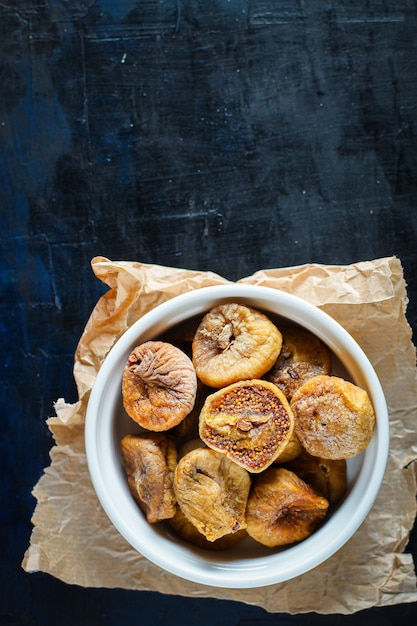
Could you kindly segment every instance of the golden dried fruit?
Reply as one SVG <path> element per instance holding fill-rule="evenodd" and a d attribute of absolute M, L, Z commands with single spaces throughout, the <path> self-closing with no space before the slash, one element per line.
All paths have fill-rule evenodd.
<path fill-rule="evenodd" d="M 255 478 L 248 500 L 246 513 L 247 531 L 250 536 L 260 543 L 269 547 L 283 546 L 301 541 L 311 535 L 326 515 L 328 510 L 328 502 L 295 474 L 283 468 L 270 468 Z"/>
<path fill-rule="evenodd" d="M 281 349 L 282 337 L 280 332 L 267 316 L 262 313 L 247 306 L 235 303 L 218 305 L 210 310 L 203 318 L 195 333 L 192 346 L 192 359 L 198 376 L 202 382 L 211 387 L 220 388 L 240 380 L 246 379 L 259 378 L 267 372 L 275 362 Z"/>
<path fill-rule="evenodd" d="M 200 448 L 206 448 L 205 444 L 201 440 L 198 436 L 196 438 L 190 439 L 183 442 L 178 448 L 178 460 L 184 456 L 189 452 L 195 449 Z"/>
<path fill-rule="evenodd" d="M 178 348 L 168 343 L 159 341 L 148 341 L 135 348 L 129 356 L 123 372 L 122 385 L 122 392 L 124 408 L 130 417 L 145 429 L 158 432 L 167 430 L 179 424 L 192 410 L 196 399 L 197 381 L 196 373 L 190 358 Z"/>
<path fill-rule="evenodd" d="M 247 535 L 246 530 L 242 529 L 233 533 L 229 533 L 213 541 L 209 541 L 190 521 L 184 514 L 178 506 L 175 516 L 169 520 L 169 523 L 179 537 L 192 544 L 200 548 L 217 551 L 229 549 L 241 542 Z"/>
<path fill-rule="evenodd" d="M 275 364 L 265 377 L 278 386 L 290 401 L 295 390 L 312 377 L 323 374 L 329 374 L 331 369 L 331 362 L 330 353 L 326 345 L 317 337 L 307 330 L 296 327 L 289 327 L 281 330 L 283 335 L 283 342 L 281 351 Z"/>
<path fill-rule="evenodd" d="M 334 504 L 343 497 L 347 488 L 347 469 L 346 460 L 342 459 L 338 460 L 326 459 L 319 457 L 314 457 L 303 450 L 299 456 L 287 464 L 286 468 L 295 473 L 305 482 L 314 488 L 314 490 L 320 494 L 328 500 L 330 504 Z"/>
<path fill-rule="evenodd" d="M 290 439 L 286 445 L 279 454 L 275 460 L 274 463 L 280 464 L 287 463 L 297 458 L 301 453 L 303 449 L 300 441 L 295 432 L 293 431 Z"/>
<path fill-rule="evenodd" d="M 200 438 L 211 448 L 225 455 L 250 472 L 257 473 L 262 471 L 272 463 L 286 447 L 293 434 L 294 418 L 289 404 L 281 390 L 270 382 L 262 380 L 245 380 L 230 385 L 208 396 L 200 414 L 200 424 L 199 428 Z"/>
<path fill-rule="evenodd" d="M 375 417 L 372 405 L 366 391 L 350 382 L 338 377 L 322 375 L 310 379 L 295 392 L 290 403 L 295 419 L 295 430 L 303 446 L 311 455 L 329 459 L 345 459 L 353 457 L 363 451 L 368 445 L 372 437 L 375 423 Z"/>
<path fill-rule="evenodd" d="M 212 390 L 203 384 L 197 378 L 197 384 L 196 397 L 193 409 L 191 411 L 174 429 L 172 433 L 176 438 L 183 439 L 187 439 L 193 437 L 198 437 L 199 417 L 201 409 L 207 397 Z"/>
<path fill-rule="evenodd" d="M 191 451 L 181 458 L 175 471 L 174 484 L 174 490 L 177 501 L 183 513 L 198 530 L 205 536 L 208 541 L 214 541 L 225 535 L 236 532 L 246 527 L 245 510 L 251 482 L 247 471 L 230 461 L 227 457 L 207 448 L 199 448 Z"/>
<path fill-rule="evenodd" d="M 174 474 L 177 462 L 176 448 L 164 433 L 142 433 L 140 434 L 129 434 L 123 437 L 121 444 L 121 452 L 130 491 L 144 513 L 149 523 L 153 523 L 173 517 L 176 511 L 176 503 L 173 486 Z"/>

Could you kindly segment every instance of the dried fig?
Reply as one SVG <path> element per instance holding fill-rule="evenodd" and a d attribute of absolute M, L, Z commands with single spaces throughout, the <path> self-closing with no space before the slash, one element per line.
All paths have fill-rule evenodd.
<path fill-rule="evenodd" d="M 212 309 L 204 316 L 195 333 L 192 346 L 192 359 L 198 376 L 202 382 L 211 387 L 220 388 L 243 379 L 259 378 L 267 372 L 275 362 L 281 349 L 282 337 L 280 332 L 267 316 L 262 313 L 247 306 L 235 303 L 218 305 Z"/>
<path fill-rule="evenodd" d="M 179 447 L 178 450 L 178 459 L 180 459 L 184 456 L 189 452 L 195 449 L 200 448 L 206 448 L 205 444 L 201 440 L 198 436 L 195 438 L 184 441 Z"/>
<path fill-rule="evenodd" d="M 142 433 L 140 434 L 129 434 L 123 437 L 121 444 L 121 452 L 130 491 L 144 513 L 149 523 L 153 523 L 173 517 L 176 511 L 176 503 L 173 485 L 174 476 L 177 460 L 176 448 L 164 433 Z"/>
<path fill-rule="evenodd" d="M 251 482 L 248 472 L 231 461 L 225 456 L 207 448 L 199 448 L 191 451 L 181 458 L 175 471 L 174 488 L 176 499 L 183 513 L 198 530 L 205 536 L 208 541 L 214 541 L 225 535 L 236 532 L 246 527 L 245 516 L 245 510 Z"/>
<path fill-rule="evenodd" d="M 191 411 L 174 429 L 172 433 L 174 436 L 180 439 L 187 439 L 193 437 L 198 437 L 199 417 L 201 409 L 209 393 L 213 391 L 204 385 L 197 378 L 197 384 L 196 397 L 193 409 Z"/>
<path fill-rule="evenodd" d="M 247 535 L 246 530 L 242 529 L 233 533 L 229 533 L 213 541 L 209 541 L 188 519 L 178 506 L 175 516 L 169 520 L 169 523 L 179 537 L 192 544 L 198 547 L 217 551 L 229 549 L 242 541 Z"/>
<path fill-rule="evenodd" d="M 322 375 L 313 378 L 304 383 L 294 394 L 290 403 L 295 419 L 295 430 L 303 446 L 311 455 L 328 459 L 345 459 L 353 457 L 363 451 L 368 445 L 372 437 L 375 423 L 374 411 L 367 392 L 349 381 L 333 376 Z"/>
<path fill-rule="evenodd" d="M 295 473 L 305 482 L 314 488 L 314 490 L 320 494 L 328 500 L 330 504 L 334 504 L 345 494 L 347 486 L 347 471 L 346 460 L 343 459 L 339 460 L 325 459 L 318 457 L 314 457 L 303 450 L 298 457 L 287 464 L 286 468 Z"/>
<path fill-rule="evenodd" d="M 276 459 L 291 439 L 293 433 L 294 419 L 290 406 L 281 390 L 270 382 L 262 380 L 245 380 L 228 386 L 208 396 L 200 414 L 200 424 L 199 428 L 200 438 L 211 448 L 227 456 L 236 463 L 250 472 L 257 473 L 262 471 Z"/>
<path fill-rule="evenodd" d="M 287 463 L 297 458 L 301 453 L 303 449 L 300 441 L 295 432 L 293 430 L 291 437 L 286 445 L 282 450 L 274 461 L 274 463 L 280 464 Z"/>
<path fill-rule="evenodd" d="M 311 535 L 326 515 L 328 510 L 328 502 L 295 474 L 283 468 L 270 468 L 255 478 L 248 500 L 246 514 L 248 534 L 258 542 L 269 547 L 283 546 L 301 541 Z"/>
<path fill-rule="evenodd" d="M 323 374 L 329 374 L 331 369 L 331 362 L 330 353 L 326 345 L 317 337 L 307 330 L 296 327 L 289 327 L 281 330 L 283 337 L 283 342 L 281 351 L 275 364 L 267 374 L 266 379 L 279 386 L 289 401 L 295 390 L 312 377 Z"/>
<path fill-rule="evenodd" d="M 129 356 L 123 372 L 122 385 L 123 404 L 126 411 L 131 418 L 145 429 L 158 432 L 167 430 L 179 424 L 192 410 L 196 399 L 197 381 L 196 373 L 190 358 L 178 348 L 168 343 L 159 341 L 148 341 L 135 348 Z"/>

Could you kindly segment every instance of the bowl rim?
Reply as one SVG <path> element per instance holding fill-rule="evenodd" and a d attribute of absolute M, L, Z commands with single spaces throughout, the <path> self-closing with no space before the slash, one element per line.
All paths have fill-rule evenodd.
<path fill-rule="evenodd" d="M 175 296 L 151 309 L 130 326 L 115 343 L 105 358 L 99 370 L 88 400 L 85 422 L 85 449 L 88 468 L 93 486 L 102 507 L 117 530 L 137 552 L 161 568 L 189 581 L 211 586 L 227 588 L 249 588 L 260 587 L 287 581 L 316 567 L 331 557 L 353 536 L 370 512 L 383 481 L 389 452 L 389 421 L 387 405 L 379 379 L 372 365 L 362 349 L 344 327 L 323 310 L 296 295 L 271 287 L 238 283 L 203 287 Z M 115 363 L 124 362 L 138 338 L 142 341 L 155 336 L 195 315 L 201 315 L 221 301 L 244 302 L 253 307 L 273 312 L 303 326 L 322 338 L 350 373 L 359 369 L 360 376 L 353 376 L 355 383 L 367 389 L 374 407 L 376 418 L 374 435 L 367 449 L 362 453 L 364 470 L 358 477 L 345 502 L 333 512 L 331 518 L 309 538 L 282 551 L 265 556 L 226 562 L 219 559 L 219 555 L 181 546 L 182 542 L 175 543 L 159 533 L 157 545 L 151 539 L 156 531 L 144 520 L 143 534 L 137 535 L 119 506 L 115 503 L 109 485 L 102 474 L 112 476 L 110 459 L 112 426 L 102 406 L 103 398 L 107 394 Z M 355 508 L 345 515 L 348 501 L 355 501 Z M 308 550 L 312 542 L 315 549 Z M 253 299 L 261 302 L 253 305 Z"/>

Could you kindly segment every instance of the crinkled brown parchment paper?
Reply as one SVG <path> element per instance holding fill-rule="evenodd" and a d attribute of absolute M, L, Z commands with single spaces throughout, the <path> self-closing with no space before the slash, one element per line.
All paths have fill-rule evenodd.
<path fill-rule="evenodd" d="M 407 302 L 406 287 L 400 262 L 397 258 L 386 258 L 344 266 L 311 265 L 261 271 L 239 282 L 268 286 L 290 292 L 309 301 L 323 309 L 343 325 L 364 349 L 379 375 L 389 405 L 391 436 L 390 457 L 382 489 L 367 519 L 352 539 L 335 555 L 316 569 L 286 583 L 257 589 L 229 590 L 190 583 L 162 571 L 133 550 L 112 526 L 99 504 L 90 480 L 84 450 L 84 418 L 90 390 L 102 361 L 119 336 L 137 319 L 155 305 L 185 291 L 228 281 L 216 274 L 129 262 L 112 262 L 101 256 L 92 260 L 93 272 L 111 288 L 98 302 L 88 322 L 76 352 L 74 372 L 79 394 L 79 402 L 70 405 L 60 398 L 55 404 L 56 415 L 47 421 L 57 444 L 51 449 L 51 463 L 33 490 L 37 503 L 32 521 L 34 526 L 30 544 L 23 561 L 26 572 L 43 571 L 68 583 L 82 586 L 150 590 L 185 596 L 231 599 L 260 606 L 270 612 L 303 613 L 309 612 L 349 614 L 365 608 L 417 601 L 416 578 L 411 554 L 403 553 L 416 513 L 417 405 L 416 355 L 405 313 Z"/>

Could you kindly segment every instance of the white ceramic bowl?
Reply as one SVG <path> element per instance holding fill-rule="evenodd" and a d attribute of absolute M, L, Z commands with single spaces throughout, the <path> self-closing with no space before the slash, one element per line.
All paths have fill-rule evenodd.
<path fill-rule="evenodd" d="M 199 289 L 176 297 L 150 311 L 129 328 L 110 351 L 99 372 L 89 400 L 86 418 L 85 437 L 87 459 L 92 481 L 99 500 L 114 526 L 135 549 L 152 562 L 167 571 L 188 580 L 212 586 L 230 588 L 247 588 L 264 586 L 285 581 L 302 574 L 319 565 L 339 550 L 357 530 L 368 514 L 379 491 L 385 470 L 389 446 L 389 431 L 387 407 L 382 389 L 374 369 L 361 349 L 349 334 L 332 318 L 316 307 L 296 297 L 272 288 L 248 285 L 232 284 Z M 217 304 L 234 301 L 244 303 L 264 312 L 273 319 L 281 317 L 301 325 L 314 333 L 326 343 L 333 353 L 334 373 L 347 378 L 367 390 L 376 412 L 376 428 L 370 444 L 362 454 L 348 461 L 348 490 L 344 499 L 322 527 L 301 543 L 273 551 L 248 538 L 230 550 L 222 552 L 211 552 L 199 549 L 178 539 L 165 522 L 155 525 L 148 524 L 129 491 L 118 445 L 124 434 L 135 431 L 135 424 L 126 414 L 122 406 L 121 385 L 123 368 L 130 351 L 141 342 L 159 337 L 174 326 L 196 316 L 200 316 Z"/>

